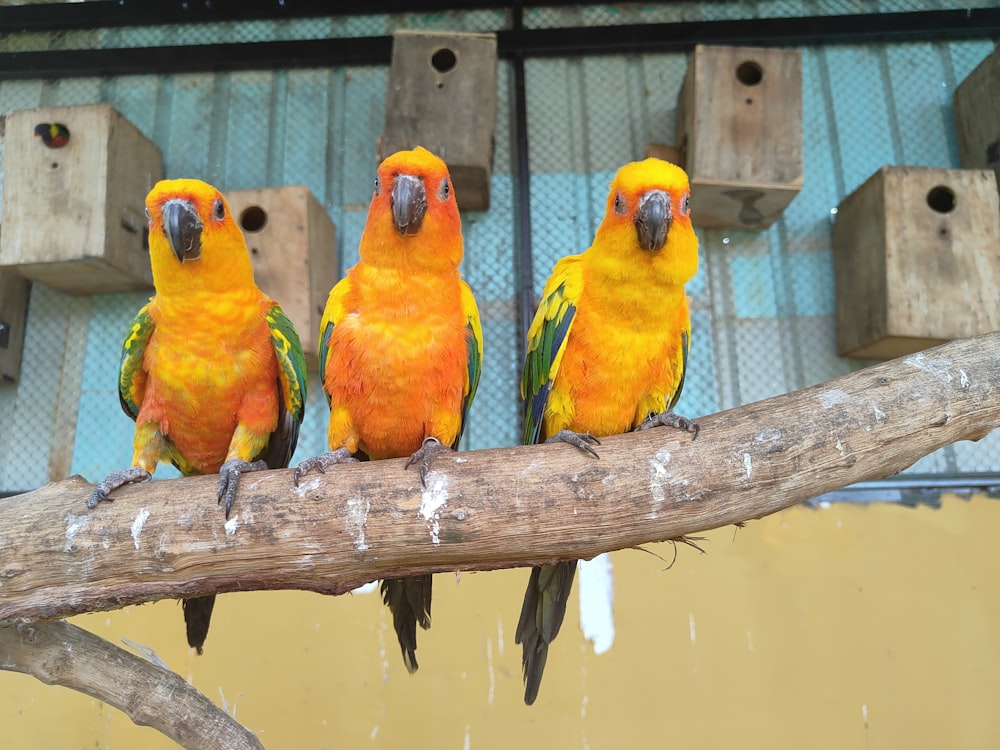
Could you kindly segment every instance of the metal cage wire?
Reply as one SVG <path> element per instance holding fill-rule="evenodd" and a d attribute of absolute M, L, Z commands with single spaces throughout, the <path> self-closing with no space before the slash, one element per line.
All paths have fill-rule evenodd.
<path fill-rule="evenodd" d="M 688 289 L 694 317 L 691 369 L 678 410 L 695 417 L 819 382 L 864 365 L 835 356 L 830 231 L 836 204 L 882 164 L 958 165 L 949 101 L 954 88 L 993 48 L 987 40 L 803 48 L 804 187 L 776 225 L 762 233 L 699 230 L 702 267 Z M 162 148 L 168 177 L 197 176 L 228 190 L 304 184 L 316 195 L 336 224 L 341 271 L 355 263 L 374 173 L 376 144 L 386 107 L 387 68 L 381 65 L 0 81 L 0 112 L 33 107 L 109 102 Z M 557 258 L 586 249 L 601 217 L 609 179 L 620 165 L 643 156 L 647 142 L 673 143 L 676 97 L 688 62 L 684 52 L 528 59 L 524 63 L 530 186 L 531 296 L 536 297 Z M 117 405 L 116 373 L 122 337 L 145 293 L 72 298 L 35 283 L 32 291 L 21 379 L 17 385 L 0 384 L 0 491 L 26 490 L 72 472 L 96 479 L 130 461 L 132 424 Z M 463 269 L 482 311 L 486 346 L 483 375 L 464 443 L 470 449 L 519 443 L 520 285 L 515 111 L 515 60 L 499 63 L 497 124 L 490 211 L 463 214 L 466 253 Z M 489 32 L 510 28 L 513 18 L 505 9 L 63 31 L 0 35 L 0 52 L 382 36 L 401 28 Z M 765 1 L 531 8 L 524 12 L 524 28 L 539 28 L 945 9 L 948 2 L 844 0 L 811 3 Z M 911 471 L 945 477 L 996 471 L 1000 440 L 993 435 L 979 442 L 952 445 L 918 462 Z M 326 405 L 314 375 L 296 461 L 325 450 Z M 160 467 L 157 477 L 173 476 L 172 467 Z"/>

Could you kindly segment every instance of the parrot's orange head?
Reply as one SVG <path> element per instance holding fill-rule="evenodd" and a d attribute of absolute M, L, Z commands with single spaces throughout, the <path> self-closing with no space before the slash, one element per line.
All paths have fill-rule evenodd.
<path fill-rule="evenodd" d="M 444 161 L 420 146 L 412 150 L 396 152 L 382 161 L 377 170 L 373 195 L 360 248 L 362 260 L 371 263 L 394 265 L 410 265 L 433 270 L 456 269 L 462 258 L 461 222 L 450 176 Z"/>
<path fill-rule="evenodd" d="M 598 230 L 599 244 L 621 255 L 621 262 L 634 262 L 637 253 L 648 263 L 657 266 L 677 283 L 683 284 L 696 274 L 698 262 L 698 242 L 690 220 L 690 191 L 688 177 L 680 167 L 655 157 L 622 166 L 611 181 L 605 216 Z"/>
<path fill-rule="evenodd" d="M 221 192 L 207 183 L 192 178 L 159 181 L 146 196 L 146 210 L 149 221 L 149 243 L 154 282 L 158 293 L 206 288 L 217 291 L 228 287 L 245 285 L 254 278 L 244 238 Z"/>

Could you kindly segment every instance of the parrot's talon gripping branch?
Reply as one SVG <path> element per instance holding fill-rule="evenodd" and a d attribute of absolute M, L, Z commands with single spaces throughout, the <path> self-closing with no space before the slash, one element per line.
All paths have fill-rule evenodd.
<path fill-rule="evenodd" d="M 436 438 L 432 437 L 426 437 L 420 448 L 411 455 L 403 468 L 408 468 L 419 461 L 420 465 L 419 473 L 422 487 L 426 488 L 426 475 L 430 468 L 433 459 L 437 454 L 455 452 L 451 448 L 444 445 Z"/>
<path fill-rule="evenodd" d="M 640 431 L 649 429 L 660 426 L 667 426 L 677 428 L 693 434 L 692 442 L 697 438 L 700 431 L 700 427 L 698 423 L 688 418 L 677 414 L 670 410 L 652 414 L 641 424 L 634 431 Z"/>
<path fill-rule="evenodd" d="M 346 447 L 341 447 L 336 450 L 318 455 L 300 462 L 294 471 L 293 476 L 294 485 L 298 488 L 300 478 L 311 471 L 317 471 L 324 474 L 326 469 L 338 464 L 357 463 L 358 459 L 351 454 Z"/>
<path fill-rule="evenodd" d="M 218 502 L 222 502 L 225 497 L 225 515 L 228 520 L 237 493 L 241 474 L 269 468 L 266 462 L 261 460 L 250 463 L 236 458 L 225 461 L 220 468 L 220 478 L 218 492 Z"/>
<path fill-rule="evenodd" d="M 560 442 L 564 442 L 574 446 L 586 452 L 599 459 L 600 455 L 590 445 L 600 445 L 599 439 L 589 433 L 578 433 L 567 429 L 563 429 L 545 440 L 544 443 Z"/>
<path fill-rule="evenodd" d="M 112 471 L 95 488 L 89 497 L 86 504 L 89 509 L 94 509 L 100 501 L 110 502 L 114 500 L 108 494 L 114 490 L 129 483 L 148 481 L 151 477 L 150 473 L 137 465 L 130 468 Z"/>

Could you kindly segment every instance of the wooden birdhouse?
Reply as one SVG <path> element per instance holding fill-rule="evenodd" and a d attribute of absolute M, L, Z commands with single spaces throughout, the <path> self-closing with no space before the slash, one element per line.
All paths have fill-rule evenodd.
<path fill-rule="evenodd" d="M 144 198 L 154 183 L 164 177 L 161 150 L 107 103 L 92 105 L 12 111 L 6 119 L 3 195 L 3 231 L 0 237 L 0 267 L 14 267 L 23 276 L 71 294 L 104 293 L 152 287 L 149 256 L 143 240 L 147 225 Z M 35 129 L 42 124 L 68 130 L 68 137 L 44 138 L 46 127 Z"/>
<path fill-rule="evenodd" d="M 16 382 L 20 372 L 28 304 L 30 282 L 22 277 L 13 269 L 0 270 L 0 380 L 7 382 Z"/>
<path fill-rule="evenodd" d="M 801 54 L 796 50 L 696 45 L 677 102 L 677 141 L 684 154 L 684 167 L 691 181 L 692 222 L 699 227 L 761 230 L 771 225 L 799 192 L 803 183 Z"/>
<path fill-rule="evenodd" d="M 961 166 L 968 169 L 993 169 L 1000 182 L 1000 47 L 998 47 L 955 89 L 953 104 Z"/>
<path fill-rule="evenodd" d="M 494 34 L 397 31 L 393 36 L 393 48 L 388 85 L 384 131 L 379 141 L 378 161 L 398 151 L 423 146 L 445 161 L 451 175 L 458 207 L 463 211 L 481 211 L 489 208 L 494 135 L 497 104 L 497 42 Z"/>
<path fill-rule="evenodd" d="M 260 288 L 280 305 L 295 327 L 302 344 L 310 371 L 318 371 L 318 340 L 320 323 L 329 292 L 337 280 L 337 260 L 334 225 L 323 207 L 305 186 L 286 187 L 226 192 L 226 199 L 245 236 L 253 267 L 256 281 Z"/>
<path fill-rule="evenodd" d="M 1000 329 L 1000 308 L 997 304 L 997 291 L 1000 287 L 1000 200 L 993 171 L 885 166 L 839 204 L 833 234 L 838 352 L 844 356 L 881 359 L 901 356 L 951 340 Z"/>

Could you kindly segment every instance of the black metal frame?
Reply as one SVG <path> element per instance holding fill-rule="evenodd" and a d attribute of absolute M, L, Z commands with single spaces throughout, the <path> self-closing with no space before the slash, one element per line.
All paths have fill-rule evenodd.
<path fill-rule="evenodd" d="M 505 59 L 540 57 L 685 51 L 698 43 L 755 46 L 795 46 L 1000 38 L 1000 8 L 979 9 L 670 23 L 614 26 L 525 29 L 520 21 L 524 9 L 518 4 L 511 9 L 511 28 L 497 29 L 498 54 Z M 387 65 L 391 55 L 391 36 L 133 48 L 32 51 L 0 54 L 0 78 L 60 78 L 71 77 L 353 65 Z M 150 18 L 139 24 L 131 14 L 102 25 L 105 13 L 80 14 L 88 6 L 131 8 L 104 1 L 36 6 L 0 7 L 0 32 L 14 33 L 15 29 L 42 31 L 153 24 Z M 157 12 L 152 17 L 159 23 L 201 23 L 256 17 L 248 11 L 275 5 L 275 1 L 250 0 L 243 14 L 211 14 L 193 11 L 179 20 L 176 13 Z M 305 7 L 299 15 L 316 15 L 314 0 L 297 0 Z M 52 7 L 47 19 L 19 12 Z M 370 0 L 368 6 L 387 8 L 402 4 L 385 0 Z M 465 6 L 509 8 L 493 2 L 467 2 Z"/>

